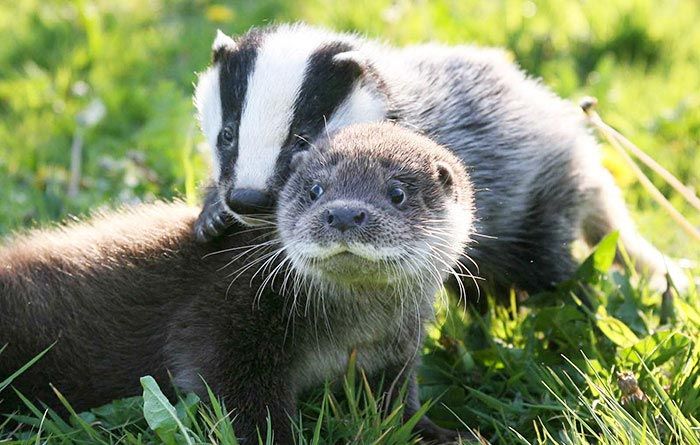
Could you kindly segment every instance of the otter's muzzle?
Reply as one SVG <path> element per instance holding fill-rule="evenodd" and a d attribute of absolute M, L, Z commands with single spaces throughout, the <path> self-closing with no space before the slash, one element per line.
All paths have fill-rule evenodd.
<path fill-rule="evenodd" d="M 270 194 L 260 190 L 243 188 L 244 189 L 235 189 L 230 192 L 227 197 L 227 204 L 232 212 L 242 215 L 269 213 L 274 209 L 274 201 Z"/>

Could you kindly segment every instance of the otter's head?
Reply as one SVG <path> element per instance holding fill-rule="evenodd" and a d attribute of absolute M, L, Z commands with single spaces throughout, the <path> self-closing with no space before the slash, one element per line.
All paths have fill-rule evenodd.
<path fill-rule="evenodd" d="M 321 142 L 301 159 L 294 161 L 294 169 L 280 196 L 278 211 L 278 230 L 290 260 L 297 271 L 311 280 L 346 286 L 372 286 L 396 283 L 439 286 L 449 268 L 453 266 L 462 253 L 472 231 L 473 215 L 471 187 L 463 165 L 446 149 L 393 123 L 352 125 L 341 130 L 330 139 Z"/>
<path fill-rule="evenodd" d="M 254 214 L 268 214 L 273 212 L 277 196 L 289 174 L 289 163 L 293 155 L 308 148 L 310 142 L 323 134 L 353 123 L 383 120 L 386 110 L 386 97 L 376 74 L 370 65 L 357 50 L 359 42 L 356 38 L 302 25 L 284 25 L 253 30 L 234 40 L 219 31 L 213 45 L 213 61 L 211 67 L 199 75 L 195 93 L 195 101 L 201 126 L 212 152 L 212 171 L 222 199 L 243 224 L 255 224 Z"/>

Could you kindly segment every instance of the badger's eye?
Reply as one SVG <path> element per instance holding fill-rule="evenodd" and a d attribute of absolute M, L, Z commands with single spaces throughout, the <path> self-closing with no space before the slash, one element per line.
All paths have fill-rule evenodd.
<path fill-rule="evenodd" d="M 398 206 L 404 203 L 406 199 L 406 193 L 402 188 L 398 187 L 392 187 L 388 193 L 388 197 L 394 206 Z"/>
<path fill-rule="evenodd" d="M 324 191 L 323 187 L 318 183 L 314 183 L 309 190 L 309 197 L 312 201 L 316 201 L 319 197 L 323 195 Z"/>
<path fill-rule="evenodd" d="M 292 146 L 292 150 L 294 153 L 304 151 L 308 149 L 310 144 L 306 135 L 298 135 Z"/>
<path fill-rule="evenodd" d="M 225 145 L 229 145 L 233 142 L 234 138 L 234 135 L 232 130 L 228 127 L 224 127 L 221 131 L 220 136 L 221 140 Z"/>

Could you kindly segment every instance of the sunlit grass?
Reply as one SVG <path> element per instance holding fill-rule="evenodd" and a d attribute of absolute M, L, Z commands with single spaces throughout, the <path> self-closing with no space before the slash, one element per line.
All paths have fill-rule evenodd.
<path fill-rule="evenodd" d="M 430 40 L 505 46 L 514 59 L 564 97 L 597 96 L 601 115 L 693 189 L 700 189 L 700 26 L 700 5 L 693 1 L 614 0 L 606 1 L 547 0 L 453 1 L 370 0 L 357 2 L 263 0 L 255 2 L 97 0 L 88 2 L 26 0 L 0 3 L 0 165 L 0 233 L 118 202 L 178 197 L 194 202 L 197 186 L 207 178 L 206 150 L 194 123 L 191 96 L 195 72 L 208 64 L 210 44 L 217 26 L 233 34 L 270 21 L 304 20 L 342 30 L 354 30 L 398 44 Z M 446 427 L 474 426 L 493 443 L 636 444 L 695 444 L 700 436 L 700 297 L 693 287 L 663 306 L 661 295 L 630 270 L 608 271 L 603 260 L 583 268 L 577 281 L 564 284 L 555 292 L 519 301 L 513 293 L 508 304 L 491 304 L 485 313 L 442 306 L 426 340 L 420 374 L 422 397 L 432 417 Z M 206 404 L 184 394 L 173 406 L 181 428 L 170 434 L 169 423 L 149 425 L 143 413 L 144 398 L 126 399 L 64 420 L 34 404 L 11 419 L 0 417 L 0 443 L 151 443 L 164 441 L 235 444 L 230 412 L 213 397 Z M 299 444 L 366 443 L 401 444 L 411 440 L 400 421 L 401 406 L 388 417 L 379 416 L 374 395 L 367 392 L 360 372 L 353 371 L 342 381 L 309 395 L 296 419 Z M 616 176 L 641 231 L 671 256 L 700 260 L 700 247 L 672 224 L 616 156 L 604 146 L 604 162 Z M 73 200 L 66 196 L 70 167 L 70 145 L 78 128 L 76 117 L 93 101 L 100 101 L 108 110 L 103 120 L 86 130 L 81 188 Z M 624 403 L 617 373 L 631 372 L 644 396 L 638 403 Z M 698 226 L 700 218 L 652 174 L 655 184 Z M 582 281 L 594 305 L 590 310 L 576 303 Z M 609 257 L 610 243 L 597 254 Z M 0 375 L 0 389 L 9 381 Z"/>
<path fill-rule="evenodd" d="M 436 322 L 429 328 L 419 378 L 422 398 L 430 417 L 449 428 L 474 428 L 492 443 L 641 444 L 694 444 L 700 442 L 700 296 L 695 288 L 677 297 L 664 309 L 660 294 L 647 288 L 642 278 L 630 281 L 631 271 L 609 271 L 616 239 L 614 235 L 606 239 L 583 264 L 574 280 L 563 284 L 554 292 L 532 296 L 522 304 L 511 294 L 510 304 L 490 304 L 486 314 L 460 308 L 452 298 L 448 306 L 439 305 Z M 112 443 L 118 439 L 130 443 L 148 443 L 156 440 L 166 443 L 203 442 L 236 443 L 231 421 L 236 411 L 226 411 L 212 393 L 207 404 L 190 395 L 181 395 L 178 403 L 171 407 L 153 381 L 146 380 L 144 398 L 128 399 L 75 415 L 67 400 L 63 400 L 72 417 L 66 421 L 27 400 L 24 412 L 11 417 L 24 425 L 20 429 L 0 428 L 0 439 L 29 444 L 41 439 L 71 443 Z M 387 416 L 382 417 L 378 395 L 372 393 L 361 370 L 355 369 L 351 358 L 348 375 L 306 397 L 295 420 L 298 444 L 370 443 L 403 445 L 416 439 L 401 421 L 402 406 L 397 403 Z M 577 296 L 585 288 L 592 307 L 584 306 Z M 623 376 L 634 381 L 636 386 L 624 385 Z"/>

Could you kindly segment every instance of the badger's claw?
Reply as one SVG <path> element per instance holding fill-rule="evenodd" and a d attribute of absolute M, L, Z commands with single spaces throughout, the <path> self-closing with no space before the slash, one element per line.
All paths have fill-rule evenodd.
<path fill-rule="evenodd" d="M 196 240 L 201 243 L 210 241 L 218 237 L 224 233 L 226 229 L 232 225 L 233 220 L 224 208 L 215 205 L 213 206 L 205 206 L 199 216 L 195 223 L 194 230 Z"/>

